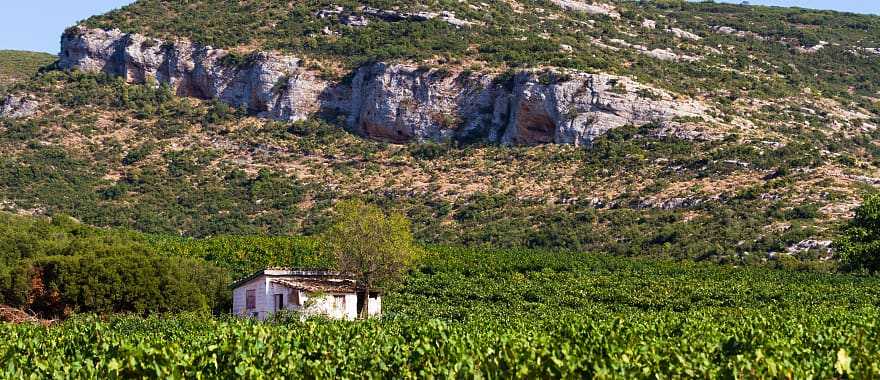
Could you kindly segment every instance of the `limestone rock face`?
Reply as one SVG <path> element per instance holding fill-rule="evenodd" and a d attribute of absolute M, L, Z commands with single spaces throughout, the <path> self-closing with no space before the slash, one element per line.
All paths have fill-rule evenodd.
<path fill-rule="evenodd" d="M 353 81 L 351 100 L 348 110 L 350 128 L 369 137 L 398 142 L 405 142 L 413 140 L 437 140 L 468 139 L 473 134 L 478 134 L 489 127 L 494 99 L 494 94 L 489 87 L 492 79 L 487 76 L 451 73 L 435 70 L 422 70 L 414 66 L 379 63 L 359 69 Z"/>
<path fill-rule="evenodd" d="M 349 129 L 366 137 L 398 143 L 417 141 L 479 141 L 512 145 L 532 145 L 549 143 L 587 145 L 609 130 L 623 126 L 655 123 L 665 127 L 679 117 L 700 117 L 706 113 L 705 107 L 697 101 L 677 99 L 667 92 L 641 85 L 628 78 L 571 71 L 524 71 L 514 74 L 471 73 L 457 69 L 427 69 L 405 64 L 373 63 L 357 69 L 350 83 L 328 83 L 304 67 L 301 59 L 274 53 L 255 53 L 244 59 L 233 59 L 227 51 L 182 41 L 167 42 L 121 32 L 79 28 L 66 32 L 62 39 L 60 67 L 120 76 L 132 83 L 166 83 L 179 95 L 220 100 L 263 117 L 284 120 L 302 120 L 319 111 L 345 115 Z"/>
<path fill-rule="evenodd" d="M 591 14 L 601 14 L 618 20 L 621 16 L 620 14 L 613 5 L 601 3 L 595 4 L 580 0 L 550 0 L 556 5 L 566 10 L 585 12 Z"/>
<path fill-rule="evenodd" d="M 259 53 L 249 56 L 242 62 L 235 62 L 227 51 L 191 43 L 187 41 L 165 42 L 135 34 L 127 34 L 116 30 L 106 31 L 98 29 L 74 28 L 63 35 L 59 66 L 64 69 L 77 69 L 89 72 L 102 72 L 122 77 L 130 83 L 146 83 L 153 81 L 170 85 L 179 96 L 188 96 L 206 99 L 217 99 L 236 107 L 244 107 L 261 116 L 285 120 L 302 120 L 320 108 L 319 98 L 328 85 L 302 66 L 298 58 L 269 53 Z"/>
<path fill-rule="evenodd" d="M 488 75 L 444 72 L 433 70 L 420 70 L 413 66 L 379 64 L 359 69 L 353 82 L 351 101 L 347 108 L 350 128 L 365 136 L 394 142 L 463 140 L 467 141 L 480 140 L 511 145 L 534 145 L 547 143 L 589 145 L 597 137 L 612 129 L 627 125 L 670 122 L 674 117 L 698 117 L 706 111 L 700 103 L 676 101 L 667 92 L 642 86 L 626 78 L 582 73 L 564 74 L 522 72 L 507 80 Z"/>
<path fill-rule="evenodd" d="M 701 116 L 706 110 L 699 102 L 679 102 L 663 91 L 642 86 L 626 78 L 613 76 L 578 73 L 547 77 L 547 74 L 523 73 L 517 77 L 512 91 L 507 95 L 510 113 L 500 141 L 505 144 L 528 145 L 547 143 L 590 145 L 594 139 L 612 129 L 628 125 L 641 125 L 668 122 L 676 117 Z"/>
<path fill-rule="evenodd" d="M 0 117 L 13 119 L 18 118 L 26 118 L 35 114 L 39 109 L 40 105 L 36 100 L 24 95 L 8 95 L 0 105 Z"/>

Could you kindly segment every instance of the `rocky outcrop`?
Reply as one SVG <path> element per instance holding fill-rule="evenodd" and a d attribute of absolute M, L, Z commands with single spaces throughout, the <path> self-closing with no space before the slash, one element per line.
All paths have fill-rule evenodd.
<path fill-rule="evenodd" d="M 315 15 L 322 19 L 337 19 L 341 24 L 356 27 L 364 27 L 369 25 L 370 22 L 366 15 L 387 22 L 400 22 L 405 21 L 424 22 L 437 19 L 458 27 L 467 27 L 476 25 L 477 23 L 465 20 L 459 19 L 454 12 L 449 11 L 433 12 L 406 12 L 368 7 L 358 7 L 356 13 L 341 6 L 333 6 L 335 7 L 320 10 Z"/>
<path fill-rule="evenodd" d="M 439 69 L 428 69 L 406 64 L 375 63 L 357 69 L 350 83 L 328 83 L 304 67 L 300 59 L 273 53 L 258 53 L 238 61 L 228 52 L 183 41 L 166 42 L 117 31 L 78 29 L 67 32 L 62 39 L 61 67 L 121 76 L 131 83 L 159 82 L 170 85 L 178 95 L 220 100 L 237 107 L 243 107 L 260 116 L 283 120 L 301 120 L 319 111 L 347 115 L 348 128 L 364 136 L 399 143 L 414 141 L 482 141 L 515 145 L 531 145 L 549 143 L 588 145 L 597 137 L 611 129 L 626 125 L 665 124 L 677 118 L 701 116 L 706 110 L 699 102 L 674 98 L 670 93 L 639 84 L 627 78 L 578 72 L 528 71 L 503 75 Z"/>
<path fill-rule="evenodd" d="M 809 251 L 814 250 L 824 251 L 826 253 L 831 253 L 832 249 L 831 247 L 833 243 L 831 240 L 824 240 L 808 239 L 800 241 L 796 244 L 791 245 L 786 248 L 786 251 L 791 254 L 795 254 Z"/>
<path fill-rule="evenodd" d="M 245 107 L 250 111 L 261 116 L 287 120 L 301 120 L 319 109 L 319 98 L 328 85 L 310 71 L 303 68 L 301 59 L 270 53 L 259 53 L 243 58 L 238 58 L 226 51 L 183 41 L 166 42 L 134 34 L 126 34 L 117 30 L 107 31 L 96 29 L 75 28 L 63 34 L 59 65 L 63 69 L 78 69 L 91 72 L 102 72 L 122 77 L 131 83 L 143 83 L 153 81 L 170 85 L 178 95 L 209 99 L 218 99 L 236 107 Z"/>
<path fill-rule="evenodd" d="M 512 145 L 532 145 L 548 143 L 588 145 L 597 137 L 612 129 L 627 125 L 639 125 L 668 122 L 677 117 L 694 117 L 704 114 L 705 108 L 696 101 L 677 101 L 665 92 L 640 85 L 626 78 L 606 75 L 594 75 L 583 73 L 523 72 L 506 79 L 480 74 L 456 73 L 434 70 L 423 70 L 409 65 L 389 65 L 380 63 L 358 71 L 353 84 L 349 123 L 353 129 L 365 135 L 397 142 L 416 140 L 467 140 L 480 139 Z"/>
<path fill-rule="evenodd" d="M 566 10 L 583 12 L 591 14 L 604 15 L 614 19 L 618 19 L 622 16 L 613 5 L 601 3 L 595 4 L 579 0 L 551 0 L 551 2 Z"/>
<path fill-rule="evenodd" d="M 624 40 L 615 38 L 608 41 L 612 43 L 627 48 L 633 49 L 637 52 L 656 59 L 664 61 L 676 61 L 693 62 L 701 60 L 701 58 L 684 54 L 678 54 L 668 48 L 661 49 L 661 48 L 650 49 L 643 45 L 635 44 L 631 44 Z M 604 45 L 601 41 L 595 41 L 594 44 L 608 48 L 608 45 Z"/>
<path fill-rule="evenodd" d="M 627 125 L 639 125 L 668 122 L 676 117 L 701 115 L 706 110 L 698 102 L 683 102 L 674 100 L 670 95 L 662 91 L 645 87 L 623 77 L 577 73 L 560 75 L 544 73 L 523 73 L 516 78 L 509 102 L 510 113 L 501 139 L 502 143 L 531 145 L 550 142 L 564 144 L 588 145 L 597 137 L 612 129 Z"/>
<path fill-rule="evenodd" d="M 742 38 L 751 38 L 763 41 L 769 40 L 769 38 L 760 35 L 754 32 L 748 31 L 743 31 L 727 26 L 720 25 L 716 25 L 709 28 L 717 33 L 731 35 Z"/>
<path fill-rule="evenodd" d="M 350 128 L 364 135 L 396 142 L 416 140 L 459 140 L 479 138 L 482 132 L 491 129 L 492 113 L 497 92 L 492 87 L 492 78 L 486 75 L 454 74 L 445 71 L 425 70 L 413 66 L 379 63 L 359 69 L 352 83 L 352 96 L 348 107 Z"/>
<path fill-rule="evenodd" d="M 702 40 L 702 37 L 694 33 L 677 28 L 672 28 L 668 30 L 668 31 L 677 37 L 683 39 L 687 39 L 691 40 L 696 41 Z"/>
<path fill-rule="evenodd" d="M 8 95 L 0 105 L 0 117 L 13 119 L 14 118 L 25 118 L 36 114 L 39 108 L 39 103 L 34 99 L 28 96 L 22 95 Z"/>

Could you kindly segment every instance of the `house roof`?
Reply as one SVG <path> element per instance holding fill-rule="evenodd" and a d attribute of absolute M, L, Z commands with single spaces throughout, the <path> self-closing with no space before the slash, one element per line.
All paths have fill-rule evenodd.
<path fill-rule="evenodd" d="M 348 278 L 339 272 L 323 269 L 302 269 L 296 268 L 270 267 L 258 271 L 250 275 L 240 279 L 232 283 L 229 288 L 234 289 L 252 280 L 261 276 L 276 277 L 288 277 L 293 276 L 305 278 L 325 279 L 334 278 Z"/>
<path fill-rule="evenodd" d="M 353 280 L 344 279 L 322 280 L 305 279 L 301 278 L 292 277 L 290 278 L 281 278 L 269 280 L 270 282 L 276 284 L 292 289 L 301 290 L 312 293 L 318 292 L 339 293 L 352 293 L 356 291 L 356 286 Z"/>
<path fill-rule="evenodd" d="M 271 282 L 294 289 L 299 289 L 311 292 L 319 291 L 328 292 L 352 292 L 358 289 L 356 281 L 350 276 L 337 271 L 322 269 L 306 269 L 275 267 L 271 267 L 258 271 L 236 281 L 229 286 L 230 289 L 235 289 L 259 277 L 264 276 L 271 278 Z M 385 292 L 380 288 L 371 288 L 370 293 L 381 294 Z"/>

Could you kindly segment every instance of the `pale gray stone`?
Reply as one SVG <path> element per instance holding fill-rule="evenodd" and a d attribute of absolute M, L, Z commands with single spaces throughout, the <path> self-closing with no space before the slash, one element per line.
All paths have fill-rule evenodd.
<path fill-rule="evenodd" d="M 410 64 L 377 63 L 358 68 L 351 83 L 329 83 L 305 67 L 299 58 L 272 53 L 257 53 L 238 63 L 229 62 L 226 51 L 184 41 L 164 42 L 134 34 L 81 28 L 63 35 L 60 62 L 62 68 L 105 73 L 120 76 L 130 83 L 165 83 L 179 95 L 220 100 L 236 107 L 244 107 L 259 116 L 282 120 L 302 120 L 319 111 L 330 111 L 347 116 L 348 129 L 367 137 L 401 143 L 416 141 L 482 141 L 512 145 L 531 145 L 548 143 L 590 145 L 596 137 L 621 126 L 655 123 L 661 126 L 673 123 L 675 118 L 704 116 L 706 109 L 702 103 L 692 100 L 681 100 L 664 91 L 645 86 L 625 77 L 571 71 L 565 72 L 524 71 L 502 79 L 497 74 L 469 73 L 456 70 L 426 69 Z"/>

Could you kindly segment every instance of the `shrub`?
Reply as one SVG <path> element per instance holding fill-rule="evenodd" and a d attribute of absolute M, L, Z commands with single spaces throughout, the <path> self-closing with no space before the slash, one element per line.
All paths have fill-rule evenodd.
<path fill-rule="evenodd" d="M 876 273 L 880 268 L 880 194 L 872 194 L 865 197 L 862 205 L 855 209 L 855 216 L 845 227 L 842 233 L 834 243 L 834 247 L 837 251 L 844 269 L 851 271 L 859 271 L 871 273 Z"/>
<path fill-rule="evenodd" d="M 229 303 L 226 286 L 230 282 L 227 274 L 218 268 L 201 260 L 147 255 L 124 254 L 116 256 L 100 257 L 92 255 L 78 256 L 56 256 L 37 259 L 21 265 L 14 277 L 29 277 L 28 300 L 26 307 L 46 317 L 62 317 L 72 312 L 119 313 L 128 312 L 144 315 L 158 313 L 193 311 L 223 311 Z M 12 289 L 19 294 L 24 293 L 26 289 Z"/>

